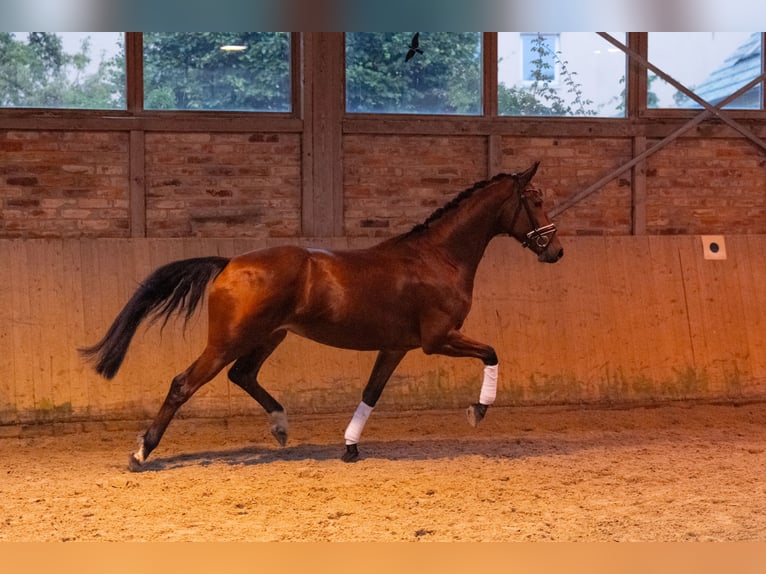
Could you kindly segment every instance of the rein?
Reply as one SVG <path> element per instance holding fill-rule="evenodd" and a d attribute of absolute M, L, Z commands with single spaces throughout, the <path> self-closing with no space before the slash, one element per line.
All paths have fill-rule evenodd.
<path fill-rule="evenodd" d="M 520 244 L 525 248 L 530 247 L 533 243 L 540 249 L 546 249 L 557 229 L 555 224 L 551 223 L 547 225 L 540 226 L 533 215 L 531 207 L 529 205 L 529 199 L 524 189 L 518 191 L 519 199 L 512 221 L 511 229 L 515 228 L 515 224 L 523 206 L 530 221 L 535 227 L 526 234 L 525 238 Z"/>

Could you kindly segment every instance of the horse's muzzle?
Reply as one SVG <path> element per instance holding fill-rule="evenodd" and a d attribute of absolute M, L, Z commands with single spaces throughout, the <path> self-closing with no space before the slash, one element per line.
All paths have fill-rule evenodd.
<path fill-rule="evenodd" d="M 551 244 L 543 251 L 538 255 L 538 261 L 548 263 L 554 263 L 563 257 L 564 252 L 563 247 L 557 244 L 555 246 Z"/>

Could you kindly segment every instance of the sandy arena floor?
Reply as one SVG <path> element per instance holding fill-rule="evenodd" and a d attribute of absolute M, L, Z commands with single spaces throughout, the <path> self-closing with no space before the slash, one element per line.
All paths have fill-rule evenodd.
<path fill-rule="evenodd" d="M 469 428 L 462 412 L 373 413 L 359 445 L 363 459 L 354 464 L 341 463 L 343 429 L 351 416 L 292 416 L 289 446 L 281 450 L 269 434 L 265 415 L 224 420 L 176 419 L 141 474 L 127 472 L 127 457 L 143 424 L 77 425 L 28 428 L 22 438 L 0 438 L 0 541 L 545 541 L 766 541 L 766 403 L 752 403 L 739 406 L 683 405 L 626 409 L 526 408 L 492 408 L 478 429 Z"/>

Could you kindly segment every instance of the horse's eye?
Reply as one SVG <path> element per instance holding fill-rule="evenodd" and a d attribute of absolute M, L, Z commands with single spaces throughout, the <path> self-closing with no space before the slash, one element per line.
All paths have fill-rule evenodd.
<path fill-rule="evenodd" d="M 532 188 L 527 190 L 526 195 L 527 199 L 537 206 L 542 205 L 543 199 L 544 199 L 542 190 L 536 188 Z"/>

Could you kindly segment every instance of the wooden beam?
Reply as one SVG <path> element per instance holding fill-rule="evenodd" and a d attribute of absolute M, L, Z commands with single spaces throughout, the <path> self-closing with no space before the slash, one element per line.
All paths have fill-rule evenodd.
<path fill-rule="evenodd" d="M 648 88 L 645 70 L 636 62 L 629 58 L 627 64 L 627 73 L 625 89 L 626 97 L 625 96 L 626 117 L 633 119 L 639 118 L 642 110 L 646 109 Z M 648 49 L 647 42 L 647 33 L 634 33 L 628 33 L 628 46 L 642 54 L 646 54 Z"/>
<path fill-rule="evenodd" d="M 496 117 L 498 114 L 498 48 L 497 41 L 498 37 L 496 32 L 487 32 L 483 34 L 483 86 L 482 101 L 483 115 L 487 117 Z"/>
<path fill-rule="evenodd" d="M 283 133 L 300 133 L 303 128 L 303 121 L 285 114 L 248 114 L 209 112 L 144 112 L 134 117 L 124 112 L 105 113 L 101 111 L 82 112 L 62 111 L 49 112 L 10 110 L 2 110 L 0 117 L 0 129 L 18 130 L 69 131 L 131 131 L 136 130 L 160 132 L 195 132 L 218 133 L 268 132 Z"/>
<path fill-rule="evenodd" d="M 143 33 L 129 32 L 125 34 L 126 70 L 126 106 L 128 111 L 132 114 L 142 113 L 144 107 L 144 88 L 143 65 Z"/>
<path fill-rule="evenodd" d="M 145 135 L 143 131 L 134 130 L 130 132 L 129 147 L 129 215 L 130 236 L 134 238 L 141 237 L 146 237 L 146 191 L 145 168 Z"/>
<path fill-rule="evenodd" d="M 344 86 L 345 37 L 343 33 L 318 33 L 305 33 L 304 52 L 305 67 L 304 72 L 304 113 L 303 160 L 304 178 L 308 177 L 303 186 L 303 213 L 302 218 L 303 234 L 318 237 L 342 236 L 344 231 L 343 212 L 342 123 L 345 105 Z"/>
<path fill-rule="evenodd" d="M 314 128 L 313 117 L 313 101 L 315 37 L 317 33 L 305 32 L 301 34 L 302 42 L 302 56 L 300 80 L 301 84 L 299 113 L 303 123 L 303 129 L 301 135 L 301 236 L 314 236 L 314 200 L 313 193 L 314 187 L 313 132 Z"/>
<path fill-rule="evenodd" d="M 631 169 L 631 183 L 632 187 L 631 208 L 631 230 L 633 235 L 646 235 L 647 220 L 646 205 L 647 193 L 645 161 L 640 161 Z M 639 156 L 646 151 L 647 139 L 645 136 L 638 136 L 633 139 L 633 156 Z"/>
<path fill-rule="evenodd" d="M 502 161 L 502 136 L 492 134 L 487 137 L 487 178 L 489 179 L 501 171 Z"/>
<path fill-rule="evenodd" d="M 625 93 L 626 118 L 636 119 L 640 117 L 642 110 L 646 109 L 647 103 L 647 76 L 645 70 L 632 59 L 628 59 Z M 647 218 L 646 208 L 647 188 L 645 161 L 640 161 L 631 170 L 631 234 L 636 235 L 645 235 Z M 627 33 L 627 45 L 641 54 L 648 54 L 647 33 Z M 632 139 L 632 156 L 636 157 L 646 151 L 647 139 L 644 134 L 636 134 Z"/>
<path fill-rule="evenodd" d="M 421 116 L 389 114 L 384 116 L 367 114 L 349 114 L 343 121 L 343 134 L 440 135 L 500 135 L 540 137 L 631 137 L 635 132 L 635 124 L 624 119 L 588 118 L 556 118 L 554 122 L 549 118 L 510 117 L 494 118 L 473 117 Z"/>
<path fill-rule="evenodd" d="M 498 114 L 498 80 L 497 67 L 498 57 L 497 32 L 484 32 L 482 38 L 483 73 L 482 96 L 482 109 L 484 117 L 495 118 Z M 487 171 L 486 175 L 488 179 L 497 174 L 500 170 L 502 156 L 501 143 L 501 136 L 489 133 L 486 137 L 487 153 Z"/>

